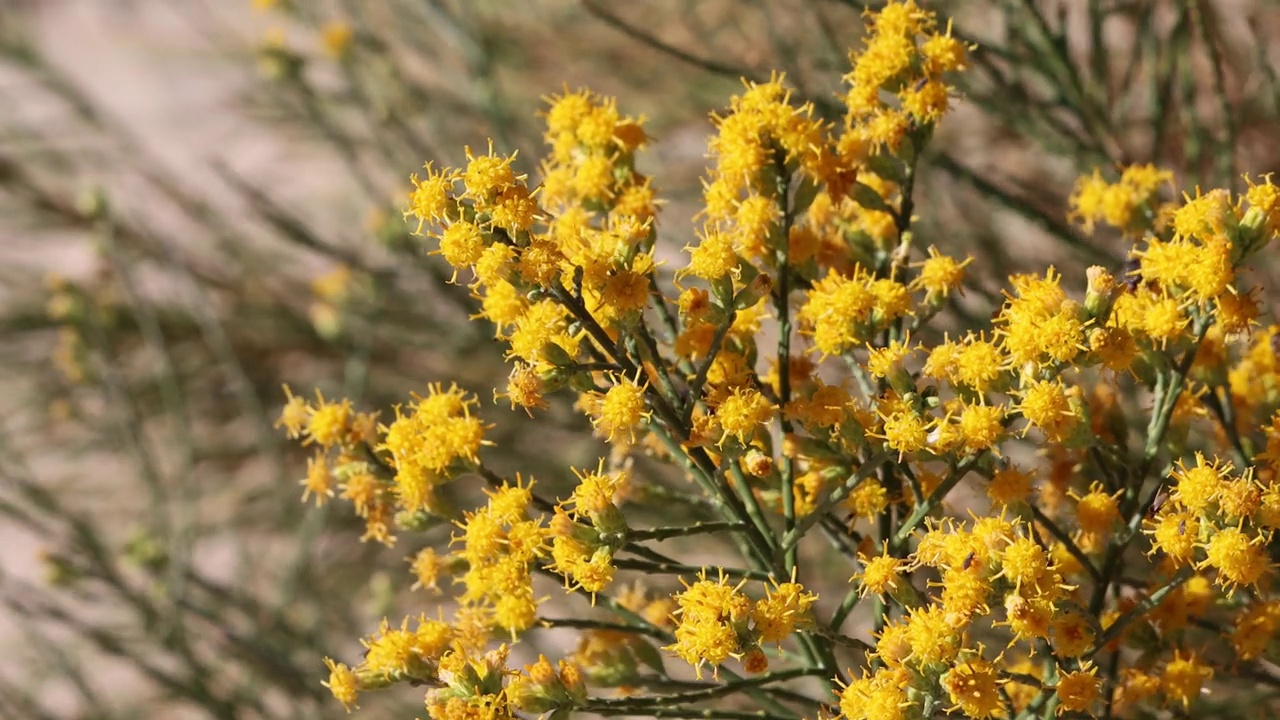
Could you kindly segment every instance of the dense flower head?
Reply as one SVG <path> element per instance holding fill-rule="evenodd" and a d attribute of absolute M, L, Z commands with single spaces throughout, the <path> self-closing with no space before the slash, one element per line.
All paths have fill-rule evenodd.
<path fill-rule="evenodd" d="M 1083 669 L 1066 672 L 1060 671 L 1058 680 L 1054 689 L 1058 700 L 1058 714 L 1070 712 L 1081 712 L 1092 714 L 1091 708 L 1102 698 L 1101 681 L 1096 675 L 1097 668 L 1086 665 Z"/>
<path fill-rule="evenodd" d="M 929 257 L 918 263 L 919 274 L 913 282 L 913 288 L 926 290 L 926 299 L 947 297 L 953 291 L 961 291 L 966 272 L 966 268 L 972 261 L 971 257 L 959 262 L 951 257 L 940 253 L 935 246 L 929 246 Z"/>
<path fill-rule="evenodd" d="M 1164 668 L 1160 676 L 1162 689 L 1171 701 L 1180 704 L 1185 708 L 1198 698 L 1201 688 L 1206 681 L 1213 677 L 1214 671 L 1195 653 L 1178 651 Z"/>
<path fill-rule="evenodd" d="M 328 689 L 346 707 L 391 684 L 427 686 L 426 710 L 433 719 L 655 709 L 654 700 L 717 699 L 748 691 L 767 715 L 802 701 L 784 682 L 827 675 L 833 693 L 819 698 L 846 718 L 915 719 L 931 710 L 970 717 L 1013 717 L 1035 708 L 1067 715 L 1156 713 L 1160 702 L 1190 711 L 1209 681 L 1238 682 L 1228 663 L 1280 658 L 1270 552 L 1280 517 L 1280 327 L 1265 324 L 1266 291 L 1248 284 L 1250 259 L 1280 230 L 1280 193 L 1268 178 L 1246 178 L 1247 189 L 1179 192 L 1172 170 L 1142 163 L 1084 174 L 1063 206 L 1114 262 L 989 277 L 990 264 L 949 243 L 916 190 L 935 128 L 959 97 L 950 82 L 971 63 L 964 35 L 912 0 L 894 0 L 867 15 L 867 31 L 832 108 L 774 74 L 745 84 L 712 119 L 700 208 L 684 255 L 669 244 L 659 191 L 639 160 L 651 140 L 643 117 L 627 115 L 619 100 L 569 86 L 545 99 L 545 154 L 530 181 L 515 150 L 488 145 L 457 169 L 428 165 L 412 178 L 404 219 L 451 282 L 461 278 L 511 369 L 493 400 L 537 414 L 546 426 L 494 433 L 476 395 L 435 383 L 378 421 L 351 400 L 297 397 L 287 387 L 277 426 L 311 453 L 299 484 L 316 504 L 350 503 L 368 541 L 412 537 L 406 584 L 448 607 L 448 619 L 383 621 L 355 666 L 326 659 Z M 544 629 L 579 640 L 571 662 L 528 652 L 524 670 L 507 669 L 508 641 L 522 650 Z M 710 686 L 651 693 L 670 679 L 663 653 L 700 677 L 711 667 Z M 490 465 L 483 449 L 501 437 L 515 443 L 513 481 Z M 533 449 L 550 458 L 552 484 L 525 480 Z M 337 305 L 349 290 L 350 277 L 317 284 L 314 296 Z M 844 648 L 865 650 L 866 662 L 831 676 Z M 778 671 L 764 684 L 721 677 Z M 595 432 L 586 444 L 565 440 L 573 431 Z M 542 575 L 564 585 L 549 598 Z M 449 544 L 431 531 L 453 527 Z"/>
<path fill-rule="evenodd" d="M 632 442 L 650 414 L 645 401 L 645 388 L 631 379 L 622 377 L 606 391 L 596 399 L 593 423 L 601 434 L 609 441 L 617 441 L 623 439 Z"/>
<path fill-rule="evenodd" d="M 735 388 L 729 396 L 723 400 L 715 410 L 715 417 L 724 432 L 722 442 L 731 436 L 743 444 L 761 426 L 767 423 L 774 416 L 775 408 L 760 392 L 749 388 Z"/>
<path fill-rule="evenodd" d="M 864 326 L 869 320 L 876 301 L 868 279 L 859 272 L 850 277 L 832 273 L 821 279 L 810 293 L 808 301 L 799 311 L 799 318 L 808 324 L 815 348 L 824 356 L 839 355 L 863 341 Z"/>
<path fill-rule="evenodd" d="M 411 176 L 413 188 L 409 195 L 407 208 L 404 213 L 406 219 L 411 217 L 418 222 L 413 233 L 422 234 L 423 226 L 429 223 L 437 225 L 447 221 L 454 217 L 458 211 L 454 193 L 457 184 L 461 179 L 461 175 L 457 171 L 447 169 L 437 170 L 429 163 L 425 165 L 426 175 L 422 180 L 415 174 Z"/>
<path fill-rule="evenodd" d="M 1081 177 L 1077 182 L 1070 200 L 1073 218 L 1082 224 L 1086 231 L 1092 233 L 1097 222 L 1101 221 L 1129 235 L 1139 234 L 1144 230 L 1152 227 L 1161 188 L 1172 185 L 1173 175 L 1171 171 L 1146 164 L 1125 167 L 1118 182 L 1110 183 L 1104 179 L 1100 170 L 1094 170 L 1091 175 Z"/>
<path fill-rule="evenodd" d="M 1000 688 L 1003 683 L 998 669 L 994 664 L 980 657 L 960 659 L 953 668 L 943 675 L 942 685 L 948 693 L 953 706 L 949 710 L 953 712 L 959 709 L 966 717 L 977 718 L 988 718 L 1003 715 L 1003 701 L 1000 694 Z"/>
<path fill-rule="evenodd" d="M 754 630 L 761 643 L 773 643 L 779 645 L 794 632 L 799 625 L 811 622 L 809 611 L 818 598 L 797 582 L 780 583 L 771 589 L 766 588 L 766 597 L 756 602 L 751 614 Z"/>
<path fill-rule="evenodd" d="M 839 705 L 841 716 L 849 720 L 906 720 L 916 715 L 914 704 L 908 694 L 910 675 L 903 669 L 886 670 L 882 669 L 855 679 L 840 692 Z"/>
<path fill-rule="evenodd" d="M 715 669 L 730 658 L 740 656 L 743 650 L 740 635 L 749 617 L 751 604 L 747 597 L 739 593 L 740 586 L 730 586 L 723 575 L 716 581 L 707 580 L 704 572 L 701 578 L 675 597 L 678 607 L 675 613 L 677 620 L 675 635 L 676 642 L 668 648 L 694 667 L 699 675 L 704 664 L 709 664 Z"/>
<path fill-rule="evenodd" d="M 454 461 L 476 462 L 488 426 L 472 413 L 479 401 L 455 385 L 447 389 L 440 385 L 431 385 L 427 396 L 416 396 L 410 405 L 396 408 L 396 419 L 382 429 L 384 433 L 381 448 L 387 451 L 396 470 L 396 482 L 402 493 L 413 495 L 414 486 L 423 483 L 431 484 L 436 476 L 448 474 Z"/>

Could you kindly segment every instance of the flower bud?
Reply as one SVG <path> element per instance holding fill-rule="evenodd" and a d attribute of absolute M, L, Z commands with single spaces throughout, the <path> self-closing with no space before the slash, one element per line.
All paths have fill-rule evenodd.
<path fill-rule="evenodd" d="M 751 448 L 746 454 L 743 459 L 743 467 L 752 476 L 758 478 L 765 478 L 772 474 L 775 466 L 773 458 L 756 448 Z"/>
<path fill-rule="evenodd" d="M 1099 324 L 1104 324 L 1111 312 L 1119 284 L 1111 273 L 1101 266 L 1091 266 L 1086 270 L 1087 286 L 1084 308 L 1089 319 L 1093 319 Z"/>
<path fill-rule="evenodd" d="M 742 310 L 753 306 L 771 293 L 773 286 L 772 278 L 766 273 L 758 273 L 743 289 L 738 292 L 734 298 L 733 306 L 735 310 Z"/>

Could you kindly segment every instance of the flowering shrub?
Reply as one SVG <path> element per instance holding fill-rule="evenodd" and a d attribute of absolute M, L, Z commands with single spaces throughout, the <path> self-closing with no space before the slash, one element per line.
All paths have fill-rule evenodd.
<path fill-rule="evenodd" d="M 349 401 L 289 394 L 278 426 L 316 451 L 303 481 L 305 501 L 346 500 L 367 527 L 362 538 L 386 544 L 442 518 L 458 528 L 448 548 L 429 547 L 409 558 L 414 586 L 457 601 L 375 629 L 362 659 L 328 660 L 328 689 L 350 709 L 362 694 L 400 684 L 424 686 L 431 718 L 510 717 L 516 712 L 721 718 L 928 718 L 944 711 L 971 717 L 1129 716 L 1193 706 L 1212 687 L 1256 684 L 1255 661 L 1274 657 L 1280 602 L 1271 596 L 1271 533 L 1280 523 L 1280 389 L 1273 328 L 1258 329 L 1259 300 L 1240 273 L 1280 227 L 1280 191 L 1265 177 L 1240 194 L 1217 189 L 1172 201 L 1172 173 L 1150 166 L 1128 166 L 1113 183 L 1100 170 L 1078 182 L 1070 214 L 1087 232 L 1106 224 L 1132 243 L 1128 263 L 1071 280 L 1054 271 L 1012 277 L 989 326 L 942 334 L 935 322 L 963 291 L 969 259 L 946 255 L 946 237 L 923 243 L 914 232 L 913 186 L 922 149 L 956 97 L 948 77 L 965 70 L 967 47 L 910 0 L 874 13 L 846 80 L 843 121 L 832 124 L 792 97 L 780 76 L 747 86 L 714 121 L 698 240 L 674 275 L 676 293 L 659 278 L 657 192 L 635 162 L 649 141 L 642 119 L 621 114 L 615 101 L 580 89 L 552 97 L 545 115 L 548 152 L 536 183 L 513 169 L 514 154 L 468 150 L 465 168 L 427 167 L 413 178 L 405 219 L 472 292 L 513 367 L 495 399 L 532 415 L 546 410 L 551 394 L 569 394 L 611 451 L 592 468 L 564 468 L 577 482 L 569 497 L 547 498 L 534 478 L 503 477 L 484 462 L 489 426 L 479 415 L 480 398 L 454 385 L 433 384 L 387 415 L 357 411 Z M 659 502 L 632 461 L 641 456 L 672 465 L 690 481 L 676 497 L 701 519 L 688 525 L 635 527 L 636 510 Z M 708 534 L 726 538 L 741 556 L 734 566 L 673 557 L 653 547 L 660 541 Z M 577 629 L 578 648 L 555 661 L 512 662 L 527 635 L 546 625 Z M 538 574 L 552 575 L 594 612 L 587 618 L 551 618 L 533 583 Z M 488 503 L 462 512 L 449 505 L 445 484 L 484 482 Z M 622 582 L 627 571 L 679 577 L 681 590 Z M 815 561 L 819 536 L 836 549 L 847 568 Z M 841 585 L 840 595 L 820 598 L 814 587 Z M 850 620 L 862 605 L 871 607 L 868 624 Z"/>

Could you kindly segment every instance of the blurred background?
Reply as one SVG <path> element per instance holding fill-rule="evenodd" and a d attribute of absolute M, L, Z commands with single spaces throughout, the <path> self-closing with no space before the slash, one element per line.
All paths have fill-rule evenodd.
<path fill-rule="evenodd" d="M 851 0 L 585 0 L 0 0 L 0 649 L 0 718 L 319 718 L 345 715 L 321 684 L 323 655 L 352 657 L 379 617 L 431 609 L 434 599 L 411 591 L 405 557 L 449 536 L 445 526 L 391 548 L 359 543 L 355 520 L 298 503 L 304 456 L 271 427 L 285 384 L 351 398 L 363 409 L 386 408 L 432 381 L 453 380 L 486 399 L 506 368 L 487 328 L 467 321 L 471 300 L 400 219 L 409 176 L 425 162 L 459 163 L 466 145 L 518 151 L 522 171 L 534 173 L 541 153 L 541 98 L 578 85 L 618 97 L 621 112 L 644 115 L 654 143 L 643 164 L 667 201 L 658 229 L 669 272 L 692 237 L 711 113 L 748 79 L 783 70 L 796 95 L 837 120 L 836 92 L 870 4 Z M 1119 268 L 1128 249 L 1116 236 L 1085 234 L 1066 219 L 1074 179 L 1096 167 L 1113 179 L 1120 163 L 1152 162 L 1174 169 L 1182 186 L 1241 186 L 1240 174 L 1277 169 L 1280 9 L 1262 0 L 986 1 L 928 4 L 955 16 L 954 33 L 976 44 L 957 110 L 941 125 L 925 158 L 916 200 L 918 245 L 975 257 L 973 287 L 940 327 L 964 328 L 997 309 L 1003 276 L 1055 263 L 1078 294 L 1089 263 Z M 537 475 L 553 495 L 566 464 L 593 465 L 600 452 L 583 421 L 562 402 L 534 423 L 501 407 L 485 406 L 497 425 L 497 467 Z M 421 714 L 420 700 L 402 695 L 374 700 L 389 716 Z"/>

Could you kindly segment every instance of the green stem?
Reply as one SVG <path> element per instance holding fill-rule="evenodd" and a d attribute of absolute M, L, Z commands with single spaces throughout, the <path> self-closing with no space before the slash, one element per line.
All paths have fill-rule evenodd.
<path fill-rule="evenodd" d="M 1094 564 L 1065 531 L 1063 530 L 1038 507 L 1033 504 L 1029 506 L 1035 520 L 1041 525 L 1057 540 L 1063 545 L 1076 561 L 1080 563 L 1096 584 L 1104 581 L 1101 573 Z"/>
<path fill-rule="evenodd" d="M 800 716 L 793 713 L 783 714 L 773 714 L 762 711 L 739 711 L 670 707 L 647 707 L 639 709 L 633 706 L 611 707 L 591 704 L 577 708 L 582 712 L 605 716 L 618 716 L 641 715 L 654 718 L 687 718 L 707 720 L 794 720 Z"/>
<path fill-rule="evenodd" d="M 621 558 L 615 557 L 613 561 L 614 566 L 620 569 L 633 570 L 658 574 L 701 574 L 708 566 L 691 565 L 679 563 L 661 563 L 644 560 Z M 728 567 L 715 566 L 715 569 L 730 577 L 750 579 L 764 582 L 768 582 L 773 579 L 771 574 L 767 571 Z"/>
<path fill-rule="evenodd" d="M 945 498 L 950 492 L 978 461 L 982 454 L 967 457 L 955 466 L 950 477 L 943 481 L 923 504 L 917 505 L 892 538 L 890 545 L 892 549 L 901 548 L 907 541 L 914 530 Z"/>
<path fill-rule="evenodd" d="M 668 364 L 662 356 L 655 340 L 644 323 L 640 321 L 632 336 L 640 339 L 638 355 L 644 360 L 648 360 L 655 370 L 660 384 L 667 400 L 673 408 L 679 405 L 679 395 L 670 377 L 668 370 Z M 688 427 L 686 424 L 680 427 Z"/>
<path fill-rule="evenodd" d="M 707 533 L 732 532 L 745 532 L 749 526 L 745 523 L 734 521 L 700 521 L 691 525 L 632 530 L 628 530 L 627 537 L 633 541 L 642 541 L 661 540 Z"/>
<path fill-rule="evenodd" d="M 625 375 L 632 377 L 641 377 L 641 370 L 623 350 L 619 345 L 614 342 L 578 298 L 558 282 L 548 289 L 552 297 L 571 313 L 581 324 L 602 351 L 612 356 L 613 361 L 621 367 Z M 657 414 L 673 431 L 687 434 L 688 426 L 680 422 L 679 415 L 666 397 L 656 390 L 651 388 L 648 394 Z"/>
<path fill-rule="evenodd" d="M 540 623 L 548 627 L 557 628 L 567 628 L 593 630 L 601 630 L 646 636 L 661 640 L 664 639 L 664 633 L 654 627 L 630 624 L 578 618 L 541 618 Z"/>
<path fill-rule="evenodd" d="M 714 468 L 710 471 L 666 432 L 661 427 L 652 427 L 651 431 L 666 448 L 671 457 L 678 463 L 683 466 L 685 470 L 714 502 L 722 514 L 732 521 L 750 521 L 754 524 L 746 530 L 742 541 L 746 545 L 740 545 L 745 558 L 754 555 L 761 562 L 768 563 L 772 556 L 772 550 L 766 538 L 767 526 L 761 526 L 739 501 L 737 495 L 723 483 L 716 480 L 716 472 Z"/>
<path fill-rule="evenodd" d="M 778 282 L 774 300 L 779 335 L 777 347 L 778 405 L 780 428 L 784 439 L 794 431 L 785 411 L 791 399 L 790 364 L 790 347 L 792 331 L 792 321 L 790 307 L 790 232 L 794 218 L 793 211 L 787 198 L 789 187 L 789 178 L 780 159 L 777 201 L 783 211 L 783 222 L 780 231 L 780 246 L 776 252 Z M 781 486 L 785 533 L 791 534 L 796 528 L 796 513 L 794 491 L 795 468 L 793 458 L 784 453 L 780 464 Z M 797 544 L 784 546 L 784 567 L 789 574 L 797 568 L 798 552 Z"/>
<path fill-rule="evenodd" d="M 1181 391 L 1212 318 L 1206 314 L 1195 319 L 1193 343 L 1172 373 L 1163 372 L 1158 375 L 1153 415 L 1148 426 L 1148 434 L 1141 464 L 1125 489 L 1124 506 L 1130 517 L 1121 537 L 1109 546 L 1101 569 L 1103 580 L 1095 589 L 1088 608 L 1095 614 L 1100 612 L 1124 552 L 1132 541 L 1139 533 L 1142 521 L 1160 491 L 1160 483 L 1156 484 L 1141 503 L 1137 501 L 1141 488 L 1159 454 Z"/>
<path fill-rule="evenodd" d="M 702 391 L 705 385 L 709 371 L 722 346 L 723 342 L 736 318 L 736 311 L 731 310 L 720 327 L 718 327 L 706 356 L 698 366 L 691 383 L 689 393 L 681 415 L 682 427 L 689 427 L 694 410 L 701 399 Z"/>
<path fill-rule="evenodd" d="M 764 511 L 760 505 L 740 464 L 732 460 L 726 469 L 734 481 L 732 485 L 756 527 L 760 528 L 766 542 L 772 553 L 776 553 L 778 547 L 776 535 L 765 518 Z"/>
<path fill-rule="evenodd" d="M 785 552 L 794 549 L 811 528 L 817 523 L 836 505 L 847 497 L 870 475 L 892 456 L 892 451 L 883 451 L 876 454 L 860 465 L 858 470 L 852 473 L 834 490 L 823 499 L 814 510 L 798 520 L 797 524 L 782 538 L 781 547 Z"/>
<path fill-rule="evenodd" d="M 1252 463 L 1252 458 L 1244 446 L 1237 427 L 1234 404 L 1231 397 L 1229 387 L 1225 393 L 1225 402 L 1219 397 L 1218 388 L 1212 386 L 1204 396 L 1204 403 L 1212 412 L 1231 443 L 1241 467 L 1249 467 Z"/>
<path fill-rule="evenodd" d="M 819 671 L 812 668 L 795 668 L 766 673 L 750 678 L 705 688 L 677 693 L 645 697 L 603 698 L 588 699 L 592 709 L 583 709 L 589 712 L 597 712 L 605 708 L 627 708 L 648 713 L 657 708 L 677 706 L 720 698 L 741 692 L 748 688 L 758 688 L 765 685 L 805 677 L 815 676 Z M 695 709 L 685 709 L 690 712 L 701 712 Z"/>
<path fill-rule="evenodd" d="M 832 632 L 837 632 L 849 615 L 855 608 L 862 598 L 861 587 L 855 587 L 846 592 L 845 596 L 833 614 L 827 626 Z"/>
<path fill-rule="evenodd" d="M 1110 642 L 1120 636 L 1125 628 L 1159 605 L 1167 595 L 1183 584 L 1192 577 L 1193 573 L 1190 568 L 1182 568 L 1172 579 L 1155 591 L 1142 601 L 1116 619 L 1104 632 L 1093 647 L 1083 657 L 1087 659 L 1099 652 Z"/>

